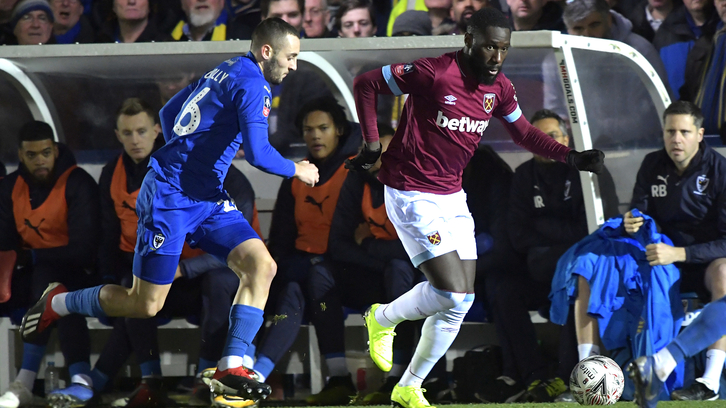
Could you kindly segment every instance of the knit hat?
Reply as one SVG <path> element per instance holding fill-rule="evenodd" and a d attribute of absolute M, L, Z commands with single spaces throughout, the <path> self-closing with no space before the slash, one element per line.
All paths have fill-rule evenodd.
<path fill-rule="evenodd" d="M 54 16 L 51 8 L 49 4 L 46 0 L 23 0 L 16 4 L 13 10 L 11 20 L 11 27 L 15 27 L 20 19 L 25 15 L 33 11 L 39 10 L 44 11 L 47 15 L 50 22 L 54 22 Z"/>
<path fill-rule="evenodd" d="M 408 10 L 398 16 L 395 20 L 393 25 L 392 34 L 394 36 L 404 32 L 422 36 L 428 36 L 432 35 L 432 24 L 427 12 L 418 10 Z"/>

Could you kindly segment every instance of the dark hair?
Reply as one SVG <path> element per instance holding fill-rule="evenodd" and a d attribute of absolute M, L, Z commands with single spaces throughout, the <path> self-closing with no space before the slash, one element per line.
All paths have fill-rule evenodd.
<path fill-rule="evenodd" d="M 29 122 L 22 126 L 19 133 L 18 142 L 18 147 L 22 147 L 22 142 L 29 142 L 40 141 L 49 139 L 55 143 L 54 132 L 50 125 L 45 122 L 34 120 L 36 121 Z"/>
<path fill-rule="evenodd" d="M 395 129 L 391 126 L 388 124 L 379 122 L 378 124 L 377 122 L 377 129 L 380 137 L 391 136 L 395 135 Z"/>
<path fill-rule="evenodd" d="M 272 17 L 263 20 L 257 25 L 252 34 L 251 39 L 251 50 L 257 50 L 266 44 L 270 45 L 275 52 L 281 48 L 281 43 L 287 36 L 291 35 L 299 38 L 299 34 L 295 28 L 288 23 L 281 19 L 276 17 Z"/>
<path fill-rule="evenodd" d="M 341 2 L 341 3 L 336 13 L 335 20 L 334 24 L 337 31 L 341 31 L 341 21 L 342 17 L 350 11 L 356 9 L 364 8 L 368 10 L 370 19 L 373 26 L 376 26 L 376 20 L 375 18 L 376 12 L 372 2 L 368 0 L 345 0 Z"/>
<path fill-rule="evenodd" d="M 535 112 L 530 119 L 530 123 L 534 123 L 540 120 L 547 119 L 556 119 L 561 132 L 564 136 L 568 136 L 567 124 L 563 118 L 553 111 L 546 109 L 542 109 Z"/>
<path fill-rule="evenodd" d="M 693 122 L 696 128 L 701 129 L 704 121 L 704 116 L 701 110 L 698 106 L 691 102 L 685 101 L 675 101 L 670 104 L 665 110 L 663 114 L 664 122 L 667 116 L 672 115 L 689 115 L 693 118 Z"/>
<path fill-rule="evenodd" d="M 484 33 L 488 27 L 494 27 L 505 28 L 511 30 L 510 22 L 502 12 L 492 7 L 484 7 L 472 14 L 467 25 L 467 33 L 472 34 L 476 31 L 478 33 Z"/>
<path fill-rule="evenodd" d="M 116 113 L 114 127 L 116 130 L 119 117 L 123 115 L 128 116 L 134 116 L 141 113 L 146 113 L 152 120 L 155 124 L 159 123 L 158 116 L 158 112 L 151 108 L 146 102 L 139 98 L 129 98 L 124 100 Z"/>
<path fill-rule="evenodd" d="M 570 0 L 565 6 L 563 13 L 563 20 L 568 28 L 583 20 L 596 11 L 604 16 L 609 15 L 610 7 L 606 0 Z"/>
<path fill-rule="evenodd" d="M 295 123 L 298 130 L 302 135 L 303 123 L 306 117 L 312 112 L 319 111 L 328 113 L 331 117 L 336 128 L 337 129 L 342 129 L 342 136 L 347 136 L 350 132 L 350 125 L 347 119 L 344 108 L 341 106 L 333 96 L 325 96 L 311 100 L 304 104 L 298 113 Z"/>
<path fill-rule="evenodd" d="M 282 0 L 261 0 L 260 3 L 260 14 L 263 19 L 266 19 L 269 14 L 270 4 L 273 2 L 280 1 Z M 298 3 L 299 12 L 302 14 L 304 11 L 304 0 L 296 0 L 297 5 Z"/>

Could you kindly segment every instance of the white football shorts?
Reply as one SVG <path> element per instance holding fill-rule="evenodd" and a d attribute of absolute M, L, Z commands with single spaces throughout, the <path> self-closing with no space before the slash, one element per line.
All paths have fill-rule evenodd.
<path fill-rule="evenodd" d="M 456 250 L 461 260 L 477 260 L 477 254 L 475 237 L 474 222 L 467 205 L 466 194 L 463 190 L 447 195 L 428 193 L 416 191 L 402 191 L 385 185 L 385 204 L 388 217 L 394 226 L 403 245 L 415 267 L 426 261 Z"/>

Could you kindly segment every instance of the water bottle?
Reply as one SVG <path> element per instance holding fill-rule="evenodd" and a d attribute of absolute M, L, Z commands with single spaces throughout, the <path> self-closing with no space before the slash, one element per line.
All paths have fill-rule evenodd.
<path fill-rule="evenodd" d="M 53 361 L 49 361 L 45 370 L 44 374 L 44 378 L 45 394 L 48 395 L 52 391 L 58 389 L 60 386 L 59 377 L 60 379 L 60 371 Z"/>

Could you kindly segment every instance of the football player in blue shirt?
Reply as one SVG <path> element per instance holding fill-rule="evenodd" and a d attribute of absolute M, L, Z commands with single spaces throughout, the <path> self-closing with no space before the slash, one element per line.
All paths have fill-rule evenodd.
<path fill-rule="evenodd" d="M 177 269 L 180 254 L 184 241 L 224 260 L 241 280 L 230 314 L 230 326 L 225 349 L 211 384 L 215 395 L 223 395 L 232 402 L 236 399 L 258 400 L 271 394 L 270 387 L 255 380 L 254 373 L 241 365 L 246 350 L 263 322 L 263 312 L 271 282 L 276 272 L 276 265 L 265 246 L 221 186 L 233 159 L 241 144 L 249 163 L 266 172 L 286 177 L 294 177 L 311 186 L 319 180 L 318 168 L 305 161 L 295 163 L 283 157 L 269 145 L 267 117 L 271 106 L 270 84 L 280 84 L 286 75 L 296 68 L 300 42 L 297 30 L 281 19 L 269 18 L 260 23 L 253 32 L 250 53 L 225 61 L 173 97 L 160 112 L 162 127 L 166 145 L 152 155 L 149 169 L 137 198 L 138 230 L 133 269 L 134 280 L 132 289 L 109 284 L 70 293 L 59 283 L 51 284 L 23 319 L 21 330 L 24 340 L 30 342 L 41 337 L 60 318 L 72 313 L 98 317 L 117 316 L 140 318 L 152 317 L 162 308 Z"/>

